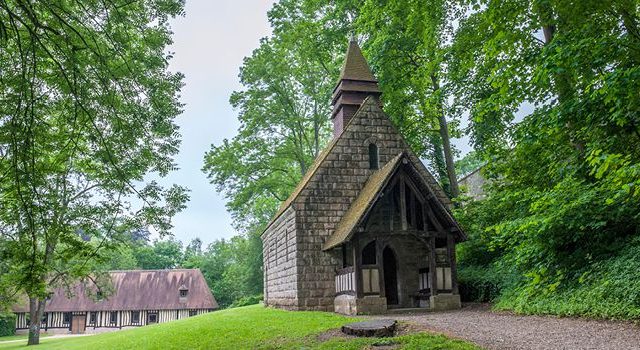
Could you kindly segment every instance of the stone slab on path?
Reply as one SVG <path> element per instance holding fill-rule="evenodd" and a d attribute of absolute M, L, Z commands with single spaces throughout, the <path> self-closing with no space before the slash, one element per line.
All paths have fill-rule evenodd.
<path fill-rule="evenodd" d="M 397 321 L 396 320 L 390 319 L 376 319 L 367 321 L 352 323 L 342 326 L 341 331 L 346 334 L 361 337 L 392 337 L 395 333 Z"/>

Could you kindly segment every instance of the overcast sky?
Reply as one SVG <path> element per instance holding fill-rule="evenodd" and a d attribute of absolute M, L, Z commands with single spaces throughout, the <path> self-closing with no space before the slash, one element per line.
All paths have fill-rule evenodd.
<path fill-rule="evenodd" d="M 244 57 L 249 56 L 259 43 L 259 39 L 268 35 L 270 31 L 266 14 L 274 1 L 268 0 L 186 0 L 186 16 L 173 20 L 174 43 L 170 49 L 175 54 L 170 67 L 172 71 L 182 72 L 185 76 L 181 97 L 181 101 L 186 104 L 183 114 L 177 119 L 182 136 L 181 152 L 175 159 L 180 169 L 161 181 L 166 184 L 177 183 L 191 188 L 191 199 L 186 209 L 174 218 L 174 236 L 186 243 L 198 236 L 207 244 L 218 238 L 228 238 L 235 234 L 231 226 L 231 218 L 226 212 L 224 199 L 208 181 L 201 169 L 204 155 L 212 143 L 218 144 L 225 138 L 233 138 L 238 127 L 237 114 L 228 103 L 229 95 L 240 87 L 237 76 Z"/>
<path fill-rule="evenodd" d="M 181 101 L 186 104 L 184 112 L 177 120 L 181 128 L 182 142 L 180 154 L 175 158 L 180 169 L 161 181 L 165 184 L 178 183 L 191 189 L 191 199 L 186 209 L 174 218 L 174 236 L 186 244 L 195 237 L 199 237 L 207 244 L 218 238 L 228 238 L 234 235 L 230 216 L 226 211 L 224 197 L 210 184 L 201 170 L 205 153 L 212 143 L 219 144 L 225 138 L 232 138 L 236 133 L 238 126 L 237 114 L 228 103 L 230 94 L 239 88 L 238 73 L 244 57 L 248 56 L 259 44 L 259 39 L 270 34 L 267 13 L 274 1 L 270 0 L 186 0 L 186 16 L 173 20 L 174 43 L 170 49 L 175 53 L 170 69 L 181 72 L 185 75 Z M 468 148 L 465 141 L 458 140 L 455 144 L 465 153 Z"/>

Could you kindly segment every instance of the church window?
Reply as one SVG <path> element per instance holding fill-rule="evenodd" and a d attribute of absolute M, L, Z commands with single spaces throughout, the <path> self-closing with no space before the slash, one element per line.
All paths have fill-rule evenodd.
<path fill-rule="evenodd" d="M 365 246 L 362 251 L 362 264 L 365 265 L 375 265 L 376 263 L 376 241 L 374 240 Z"/>
<path fill-rule="evenodd" d="M 379 167 L 379 159 L 378 148 L 376 144 L 370 142 L 369 147 L 369 161 L 370 169 L 378 169 Z"/>

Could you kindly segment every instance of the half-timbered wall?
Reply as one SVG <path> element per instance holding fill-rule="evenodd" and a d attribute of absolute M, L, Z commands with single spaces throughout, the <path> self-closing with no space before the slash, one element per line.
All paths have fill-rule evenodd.
<path fill-rule="evenodd" d="M 190 317 L 214 311 L 211 309 L 184 309 L 182 310 L 129 310 L 107 311 L 95 311 L 95 323 L 91 317 L 92 311 L 84 312 L 69 312 L 69 322 L 65 322 L 65 312 L 49 312 L 44 314 L 41 326 L 41 330 L 56 329 L 70 329 L 71 323 L 71 318 L 73 314 L 86 314 L 86 329 L 134 327 L 139 326 L 143 326 L 148 324 L 148 316 L 151 312 L 157 314 L 158 323 L 162 323 Z M 16 313 L 16 329 L 28 329 L 29 323 L 27 313 Z M 135 312 L 139 312 L 139 322 L 133 322 L 131 314 Z M 116 315 L 116 323 L 111 323 L 111 317 L 113 311 Z"/>

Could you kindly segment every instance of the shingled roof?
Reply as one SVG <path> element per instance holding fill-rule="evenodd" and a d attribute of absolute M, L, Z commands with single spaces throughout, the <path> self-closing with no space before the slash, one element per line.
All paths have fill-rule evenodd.
<path fill-rule="evenodd" d="M 340 80 L 346 79 L 350 80 L 378 82 L 377 81 L 370 70 L 368 65 L 355 39 L 351 39 L 349 45 L 345 59 L 345 61 L 340 74 Z"/>
<path fill-rule="evenodd" d="M 95 301 L 90 295 L 96 296 L 95 287 L 78 283 L 71 291 L 73 296 L 68 297 L 64 288 L 55 289 L 51 298 L 44 307 L 46 312 L 100 311 L 121 310 L 164 310 L 187 309 L 217 309 L 218 305 L 199 269 L 175 269 L 173 270 L 145 270 L 113 271 L 109 272 L 112 280 L 114 293 L 103 300 Z M 27 303 L 14 307 L 14 312 L 28 312 Z M 188 290 L 187 298 L 180 298 L 179 290 L 184 287 Z"/>
<path fill-rule="evenodd" d="M 351 238 L 358 224 L 366 218 L 368 212 L 376 202 L 380 193 L 382 192 L 398 169 L 403 161 L 410 165 L 413 162 L 407 153 L 404 152 L 397 155 L 380 169 L 370 176 L 362 190 L 337 225 L 335 230 L 325 243 L 322 250 L 328 250 L 343 244 Z M 434 202 L 436 210 L 440 212 L 449 227 L 455 228 L 454 232 L 459 240 L 463 241 L 467 239 L 466 235 L 441 201 L 436 198 Z M 420 180 L 428 191 L 433 192 L 428 196 L 433 197 L 436 196 L 432 189 L 424 179 Z M 421 177 L 418 170 L 414 168 L 417 175 Z"/>
<path fill-rule="evenodd" d="M 403 157 L 403 153 L 396 156 L 383 167 L 370 176 L 364 187 L 347 211 L 338 224 L 334 232 L 324 244 L 323 250 L 327 250 L 337 246 L 343 243 L 349 239 L 359 221 L 364 217 L 366 213 L 372 206 L 375 202 L 379 193 L 385 186 L 391 177 Z"/>

